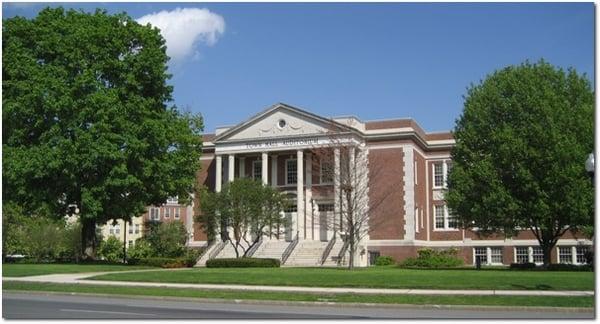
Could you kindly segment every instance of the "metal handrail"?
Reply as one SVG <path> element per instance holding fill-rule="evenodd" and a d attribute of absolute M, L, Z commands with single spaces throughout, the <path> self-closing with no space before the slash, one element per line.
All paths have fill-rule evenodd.
<path fill-rule="evenodd" d="M 334 235 L 333 237 L 328 243 L 323 253 L 320 261 L 320 265 L 322 265 L 326 262 L 327 258 L 331 252 L 332 249 L 336 241 L 336 236 Z"/>
<path fill-rule="evenodd" d="M 214 259 L 223 249 L 226 246 L 227 242 L 223 241 L 222 241 L 218 243 L 215 248 L 209 255 L 209 259 Z"/>
<path fill-rule="evenodd" d="M 293 241 L 288 246 L 284 252 L 282 256 L 281 264 L 285 264 L 285 263 L 295 248 L 298 243 L 299 239 L 299 237 L 298 232 L 297 234 Z"/>
<path fill-rule="evenodd" d="M 256 252 L 263 242 L 263 237 L 262 234 L 258 242 L 248 251 L 247 256 L 248 257 L 252 257 L 254 254 Z"/>

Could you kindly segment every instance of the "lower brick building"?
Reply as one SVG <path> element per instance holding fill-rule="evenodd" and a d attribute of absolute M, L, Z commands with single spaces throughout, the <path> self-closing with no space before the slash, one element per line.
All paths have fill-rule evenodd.
<path fill-rule="evenodd" d="M 343 227 L 335 228 L 332 223 L 340 209 L 340 161 L 350 154 L 349 159 L 363 159 L 367 176 L 365 202 L 368 207 L 368 231 L 357 252 L 358 265 L 368 265 L 378 255 L 392 256 L 397 261 L 416 255 L 419 248 L 456 248 L 467 264 L 472 264 L 478 255 L 484 264 L 509 264 L 515 262 L 542 262 L 542 252 L 531 232 L 526 230 L 511 238 L 498 235 L 483 238 L 475 231 L 460 229 L 444 200 L 448 170 L 452 167 L 450 152 L 455 142 L 450 132 L 426 133 L 413 119 L 398 119 L 363 121 L 353 116 L 327 118 L 284 104 L 276 104 L 237 125 L 217 128 L 215 134 L 204 134 L 201 167 L 197 181 L 210 190 L 219 191 L 226 182 L 242 177 L 255 178 L 286 193 L 290 200 L 290 207 L 283 211 L 292 223 L 281 239 L 265 239 L 253 255 L 283 258 L 286 265 L 333 265 L 344 258 Z M 552 262 L 583 263 L 585 250 L 591 245 L 590 241 L 567 232 L 559 241 L 553 252 Z M 207 245 L 207 239 L 199 224 L 191 222 L 190 209 L 185 216 L 191 233 L 190 246 Z M 216 241 L 202 259 L 231 256 L 233 251 L 225 244 Z M 315 153 L 315 149 L 332 151 L 331 160 L 324 160 Z M 324 170 L 332 164 L 337 172 L 328 177 Z M 194 203 L 195 214 L 201 212 L 197 196 Z"/>

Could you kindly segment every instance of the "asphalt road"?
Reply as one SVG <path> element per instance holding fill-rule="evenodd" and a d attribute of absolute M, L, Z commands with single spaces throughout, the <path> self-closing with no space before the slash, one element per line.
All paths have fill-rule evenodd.
<path fill-rule="evenodd" d="M 460 318 L 464 319 L 487 318 L 513 318 L 558 319 L 593 318 L 594 314 L 590 312 L 579 313 L 575 312 L 486 310 L 444 309 L 445 308 L 369 307 L 328 306 L 301 306 L 238 303 L 234 301 L 226 302 L 182 301 L 115 297 L 76 296 L 36 293 L 2 293 L 2 314 L 4 319 L 160 319 L 170 318 L 203 319 L 239 319 L 243 318 L 256 319 L 343 319 L 376 318 Z"/>

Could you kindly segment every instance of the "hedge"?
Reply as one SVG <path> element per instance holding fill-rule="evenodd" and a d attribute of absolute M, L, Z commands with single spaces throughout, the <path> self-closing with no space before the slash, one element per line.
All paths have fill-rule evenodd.
<path fill-rule="evenodd" d="M 206 268 L 233 268 L 256 267 L 280 267 L 280 259 L 266 258 L 220 258 L 218 259 L 211 259 L 206 262 Z"/>
<path fill-rule="evenodd" d="M 411 268 L 453 268 L 462 266 L 464 263 L 462 259 L 457 257 L 458 250 L 452 248 L 447 250 L 435 250 L 428 248 L 424 248 L 417 251 L 419 256 L 416 258 L 411 257 L 404 260 L 400 265 L 400 267 Z"/>
<path fill-rule="evenodd" d="M 138 265 L 155 267 L 170 268 L 179 268 L 187 266 L 185 258 L 172 258 L 154 257 L 150 257 L 152 258 L 130 259 L 128 260 L 128 264 L 133 265 Z"/>
<path fill-rule="evenodd" d="M 510 265 L 510 269 L 521 270 L 531 269 L 535 269 L 536 268 L 536 264 L 534 263 L 511 263 Z"/>
<path fill-rule="evenodd" d="M 376 267 L 377 266 L 382 266 L 391 265 L 395 263 L 394 259 L 390 256 L 378 256 L 375 262 Z"/>

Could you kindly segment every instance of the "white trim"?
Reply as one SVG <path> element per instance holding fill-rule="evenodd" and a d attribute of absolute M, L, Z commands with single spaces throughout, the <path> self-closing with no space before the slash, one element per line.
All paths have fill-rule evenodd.
<path fill-rule="evenodd" d="M 334 178 L 332 174 L 331 181 L 327 182 L 323 182 L 323 158 L 321 158 L 323 157 L 319 158 L 319 185 L 331 185 L 335 182 L 333 180 Z M 333 167 L 333 161 L 331 164 L 331 167 Z"/>
<path fill-rule="evenodd" d="M 367 130 L 363 132 L 366 135 L 373 135 L 384 134 L 397 133 L 416 132 L 416 130 L 412 127 L 403 127 L 401 128 L 384 128 Z"/>
<path fill-rule="evenodd" d="M 212 160 L 215 159 L 215 155 L 211 155 L 209 156 L 201 156 L 200 159 L 202 161 L 208 160 Z M 204 155 L 204 153 L 202 154 Z"/>
<path fill-rule="evenodd" d="M 403 147 L 403 167 L 404 175 L 403 179 L 404 185 L 404 207 L 405 217 L 404 215 L 405 225 L 404 227 L 405 233 L 404 239 L 415 240 L 415 224 L 414 226 L 415 218 L 414 212 L 415 202 L 414 182 L 413 168 L 414 152 L 411 145 L 407 145 Z"/>
<path fill-rule="evenodd" d="M 285 161 L 285 185 L 283 186 L 292 186 L 297 184 L 298 180 L 298 167 L 297 158 L 287 158 Z M 296 161 L 296 182 L 294 183 L 289 183 L 288 180 L 288 161 L 292 161 L 292 160 Z"/>
<path fill-rule="evenodd" d="M 260 159 L 252 161 L 252 170 L 251 175 L 252 173 L 252 179 L 255 180 L 260 180 L 262 179 L 262 172 L 260 176 L 261 177 L 257 179 L 256 176 L 256 165 L 258 164 L 260 168 L 261 172 L 263 171 L 262 170 L 262 161 L 263 160 Z"/>

